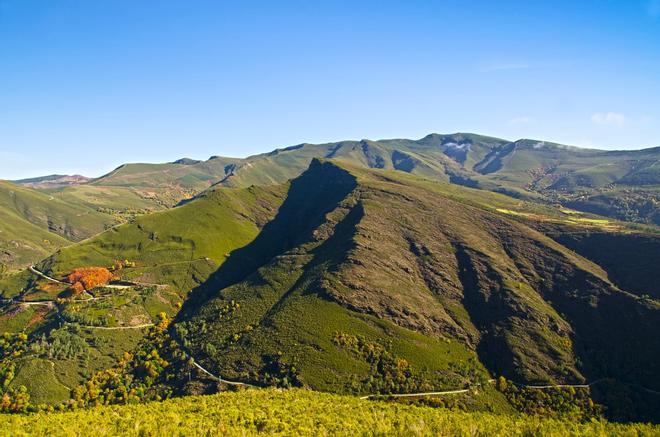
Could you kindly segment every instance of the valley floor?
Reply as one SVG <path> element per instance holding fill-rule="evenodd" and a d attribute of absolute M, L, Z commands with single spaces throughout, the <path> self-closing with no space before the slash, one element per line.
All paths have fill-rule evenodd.
<path fill-rule="evenodd" d="M 516 415 L 499 415 L 488 413 L 469 413 L 380 401 L 361 400 L 356 397 L 334 395 L 298 389 L 284 391 L 271 389 L 196 396 L 168 400 L 161 403 L 96 408 L 71 412 L 42 413 L 27 415 L 0 415 L 0 436 L 36 435 L 98 436 L 115 435 L 253 435 L 261 433 L 272 435 L 504 435 L 603 435 L 652 436 L 660 435 L 660 427 L 640 424 L 616 424 L 600 421 L 581 423 Z"/>

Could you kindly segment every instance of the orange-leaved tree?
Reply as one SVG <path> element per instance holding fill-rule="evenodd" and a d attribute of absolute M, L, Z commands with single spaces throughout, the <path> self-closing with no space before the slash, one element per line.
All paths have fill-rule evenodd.
<path fill-rule="evenodd" d="M 100 285 L 106 284 L 113 278 L 113 274 L 108 269 L 101 267 L 84 267 L 74 269 L 67 277 L 68 282 L 71 284 L 71 288 L 75 294 L 79 294 L 86 290 L 90 290 Z"/>

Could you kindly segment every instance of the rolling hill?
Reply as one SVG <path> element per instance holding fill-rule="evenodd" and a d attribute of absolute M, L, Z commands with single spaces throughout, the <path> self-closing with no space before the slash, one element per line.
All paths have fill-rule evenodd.
<path fill-rule="evenodd" d="M 57 249 L 73 242 L 79 241 L 101 232 L 116 223 L 112 217 L 85 206 L 65 202 L 41 192 L 0 180 L 0 263 L 8 270 L 23 267 L 42 258 Z"/>
<path fill-rule="evenodd" d="M 12 181 L 13 183 L 27 187 L 44 189 L 51 188 L 59 188 L 68 186 L 81 184 L 89 181 L 92 179 L 79 175 L 49 175 L 45 176 Z"/>
<path fill-rule="evenodd" d="M 170 207 L 182 200 L 188 199 L 208 188 L 231 172 L 240 159 L 219 157 L 215 156 L 206 161 L 198 161 L 187 158 L 183 158 L 171 163 L 161 164 L 125 164 L 107 174 L 88 183 L 87 187 L 102 190 L 128 190 L 146 201 L 156 202 L 163 207 Z"/>
<path fill-rule="evenodd" d="M 80 243 L 62 248 L 38 264 L 38 268 L 61 280 L 76 266 L 111 266 L 118 260 L 130 260 L 132 267 L 115 273 L 123 282 L 106 288 L 100 287 L 90 296 L 73 299 L 60 299 L 67 296 L 67 284 L 58 284 L 27 271 L 0 280 L 3 306 L 0 316 L 0 332 L 24 332 L 30 335 L 31 350 L 23 357 L 13 360 L 15 370 L 10 387 L 26 386 L 34 403 L 59 403 L 69 398 L 71 390 L 99 371 L 114 366 L 127 353 L 136 347 L 160 313 L 175 315 L 189 290 L 205 280 L 223 262 L 229 253 L 253 240 L 262 226 L 272 218 L 285 192 L 285 186 L 263 188 L 227 189 L 206 192 L 194 201 L 177 208 L 138 217 L 135 222 L 118 226 Z"/>
<path fill-rule="evenodd" d="M 242 188 L 215 186 L 178 207 L 140 217 L 83 242 L 59 250 L 36 266 L 54 278 L 62 278 L 76 266 L 111 266 L 117 259 L 131 262 L 116 274 L 123 282 L 94 292 L 92 300 L 57 300 L 66 289 L 26 271 L 0 281 L 6 303 L 0 320 L 2 330 L 29 333 L 29 349 L 17 362 L 12 388 L 25 384 L 36 401 L 55 403 L 66 399 L 68 390 L 115 363 L 145 340 L 145 330 L 163 312 L 176 318 L 169 332 L 181 353 L 223 377 L 257 385 L 299 385 L 325 391 L 363 394 L 425 391 L 478 385 L 500 375 L 521 384 L 579 384 L 602 380 L 591 395 L 621 417 L 653 419 L 654 401 L 638 387 L 657 391 L 659 339 L 646 335 L 660 324 L 657 286 L 653 280 L 660 238 L 627 225 L 496 193 L 440 182 L 399 171 L 367 169 L 338 159 L 312 160 L 308 169 L 290 183 Z M 214 389 L 197 370 L 203 388 L 192 389 L 186 375 L 160 381 L 180 394 Z M 488 408 L 512 408 L 499 392 L 487 387 Z M 627 247 L 623 267 L 601 248 Z M 635 415 L 620 411 L 621 392 L 630 401 Z M 646 245 L 649 257 L 633 250 L 638 241 Z M 633 281 L 630 271 L 646 279 Z"/>

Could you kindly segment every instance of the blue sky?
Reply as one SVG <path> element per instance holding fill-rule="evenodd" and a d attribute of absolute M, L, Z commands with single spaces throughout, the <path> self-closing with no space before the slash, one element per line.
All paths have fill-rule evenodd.
<path fill-rule="evenodd" d="M 204 159 L 212 155 L 244 156 L 298 143 L 367 138 L 419 138 L 429 133 L 474 132 L 511 139 L 533 138 L 599 148 L 640 148 L 660 145 L 660 0 L 582 1 L 298 1 L 0 0 L 0 178 L 11 179 L 54 173 L 80 173 L 95 177 L 125 162 L 165 162 L 185 156 Z"/>

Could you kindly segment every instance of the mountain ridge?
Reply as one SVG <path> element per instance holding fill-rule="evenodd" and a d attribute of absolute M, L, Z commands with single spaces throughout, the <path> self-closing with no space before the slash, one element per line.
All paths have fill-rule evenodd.
<path fill-rule="evenodd" d="M 660 226 L 660 147 L 630 151 L 626 150 L 612 151 L 580 148 L 537 140 L 523 139 L 514 141 L 470 133 L 441 134 L 433 133 L 418 139 L 353 140 L 318 144 L 303 143 L 244 158 L 211 157 L 207 162 L 186 158 L 164 164 L 124 164 L 98 178 L 82 180 L 74 176 L 46 176 L 17 182 L 77 208 L 95 211 L 105 216 L 108 223 L 121 223 L 133 220 L 138 215 L 169 208 L 194 198 L 205 191 L 220 187 L 247 187 L 253 185 L 277 185 L 300 175 L 314 158 L 333 159 L 366 168 L 400 171 L 435 180 L 502 193 L 520 199 L 564 206 L 571 209 L 620 220 Z M 27 261 L 38 259 L 28 256 Z"/>
<path fill-rule="evenodd" d="M 638 298 L 612 285 L 603 269 L 528 227 L 472 210 L 459 220 L 476 233 L 475 221 L 486 220 L 482 229 L 502 228 L 490 237 L 472 237 L 462 230 L 446 235 L 447 229 L 456 226 L 457 216 L 437 227 L 449 238 L 449 246 L 430 240 L 431 228 L 424 227 L 413 232 L 412 223 L 390 234 L 392 220 L 402 215 L 381 209 L 396 195 L 398 202 L 416 202 L 416 194 L 408 193 L 399 180 L 396 190 L 373 191 L 362 184 L 353 187 L 363 194 L 350 194 L 333 208 L 330 203 L 313 216 L 326 215 L 319 225 L 305 225 L 293 219 L 311 239 L 300 238 L 282 249 L 282 254 L 248 269 L 255 272 L 243 279 L 209 284 L 207 291 L 214 297 L 192 302 L 194 316 L 182 311 L 179 329 L 203 362 L 228 376 L 254 382 L 274 364 L 270 361 L 280 350 L 282 363 L 294 363 L 300 374 L 294 376 L 307 386 L 325 390 L 346 384 L 342 363 L 356 359 L 344 353 L 334 334 L 351 337 L 368 334 L 385 342 L 395 342 L 397 350 L 410 350 L 405 344 L 407 330 L 462 343 L 472 353 L 493 372 L 521 381 L 574 383 L 606 376 L 601 367 L 604 353 L 612 354 L 605 362 L 626 363 L 625 341 L 617 341 L 615 349 L 598 339 L 613 338 L 618 329 L 642 333 L 658 322 L 658 303 L 642 304 L 634 325 L 617 315 L 617 311 L 637 311 Z M 319 190 L 316 196 L 325 196 L 337 175 L 320 169 L 326 164 L 339 169 L 343 164 L 314 161 L 298 180 L 302 189 Z M 600 302 L 599 311 L 607 311 L 610 327 L 601 320 L 602 315 L 583 303 L 595 298 Z M 229 312 L 226 323 L 213 317 L 230 303 L 240 305 Z M 334 333 L 319 327 L 324 325 L 352 327 L 358 331 Z M 496 254 L 473 249 L 485 245 L 503 244 Z M 421 224 L 431 219 L 409 214 L 413 209 L 406 206 L 407 219 Z M 456 213 L 463 208 L 452 202 L 438 216 Z M 419 292 L 404 284 L 417 275 Z M 658 345 L 650 342 L 645 353 L 658 354 Z M 428 376 L 418 384 L 427 389 L 434 379 Z M 393 290 L 398 287 L 407 290 L 403 301 Z M 404 355 L 400 358 L 419 366 L 423 362 Z M 469 316 L 459 310 L 454 302 L 463 302 Z M 377 334 L 367 327 L 370 323 L 381 324 Z M 586 296 L 566 293 L 575 286 Z M 297 195 L 293 184 L 289 195 L 309 197 L 311 193 Z M 284 223 L 293 221 L 286 213 L 279 219 Z M 342 246 L 340 259 L 331 253 Z M 330 320 L 338 317 L 344 321 L 339 325 Z M 488 295 L 500 296 L 490 304 Z M 311 322 L 309 311 L 314 313 L 317 321 Z M 369 173 L 369 177 L 384 178 L 377 173 Z M 451 370 L 435 370 L 447 376 Z M 645 378 L 657 372 L 649 368 Z M 412 259 L 401 258 L 408 250 Z M 352 175 L 364 171 L 352 168 Z M 376 207 L 377 214 L 365 212 Z M 584 364 L 579 369 L 577 355 Z M 336 375 L 332 383 L 327 375 Z M 428 202 L 422 209 L 433 208 Z M 366 205 L 359 199 L 370 199 Z"/>
<path fill-rule="evenodd" d="M 66 284 L 55 285 L 26 271 L 0 281 L 5 307 L 0 326 L 15 332 L 27 332 L 29 341 L 41 345 L 16 362 L 16 383 L 28 386 L 37 399 L 52 402 L 65 396 L 56 380 L 74 386 L 114 363 L 146 337 L 139 328 L 155 322 L 160 311 L 175 317 L 169 332 L 195 361 L 225 378 L 261 385 L 299 385 L 325 391 L 360 394 L 421 392 L 475 385 L 500 375 L 525 384 L 583 383 L 605 378 L 593 394 L 595 400 L 612 406 L 613 392 L 636 384 L 656 390 L 658 340 L 644 335 L 659 322 L 660 307 L 653 286 L 654 260 L 636 264 L 644 280 L 630 290 L 631 279 L 611 266 L 618 260 L 599 257 L 598 244 L 635 237 L 660 254 L 660 238 L 630 227 L 483 190 L 442 182 L 401 171 L 363 167 L 335 159 L 312 159 L 305 172 L 284 184 L 234 188 L 218 185 L 206 190 L 184 205 L 139 217 L 77 244 L 59 250 L 37 264 L 37 269 L 55 278 L 64 278 L 73 268 L 122 265 L 116 272 L 119 284 L 92 291 L 95 300 L 84 303 L 66 298 Z M 55 356 L 42 355 L 60 338 L 69 338 L 79 351 Z M 501 393 L 491 386 L 484 391 L 494 407 L 509 405 Z M 593 243 L 578 236 L 577 231 L 605 233 L 615 238 Z M 44 379 L 28 377 L 47 356 L 55 367 L 42 370 Z M 649 399 L 634 399 L 640 417 L 654 417 L 642 407 Z M 628 249 L 623 255 L 631 265 L 643 254 Z M 202 376 L 193 390 L 215 390 Z M 106 327 L 122 327 L 122 335 L 102 335 Z M 187 393 L 187 384 L 168 386 L 168 390 Z M 640 369 L 631 356 L 651 364 Z M 42 302 L 42 306 L 23 305 L 19 302 Z"/>
<path fill-rule="evenodd" d="M 143 180 L 145 176 L 163 178 L 159 183 L 187 189 L 204 189 L 217 185 L 240 187 L 281 183 L 298 175 L 305 170 L 313 158 L 332 158 L 369 168 L 395 169 L 433 179 L 500 192 L 517 197 L 564 204 L 569 207 L 620 219 L 659 224 L 660 220 L 658 209 L 660 184 L 660 147 L 635 150 L 605 150 L 581 148 L 538 140 L 524 139 L 513 141 L 467 133 L 451 134 L 430 134 L 418 140 L 398 139 L 341 141 L 321 144 L 302 143 L 239 159 L 215 158 L 221 165 L 207 161 L 191 164 L 184 171 L 197 175 L 164 176 L 173 170 L 165 164 L 130 164 L 135 182 Z M 127 179 L 117 178 L 115 171 L 96 180 L 94 184 L 125 185 Z M 654 204 L 646 205 L 644 197 L 654 199 Z M 140 174 L 140 166 L 148 166 L 146 173 Z"/>

